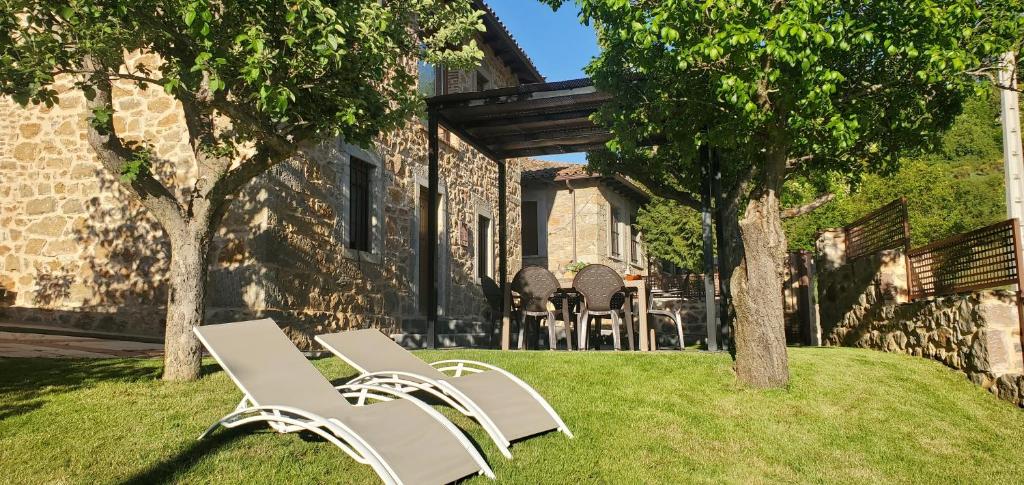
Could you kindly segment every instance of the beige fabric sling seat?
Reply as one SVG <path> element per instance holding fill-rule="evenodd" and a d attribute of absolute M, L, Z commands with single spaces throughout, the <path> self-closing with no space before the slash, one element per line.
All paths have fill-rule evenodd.
<path fill-rule="evenodd" d="M 572 433 L 546 400 L 530 386 L 517 377 L 500 368 L 484 363 L 465 360 L 444 360 L 428 364 L 415 356 L 376 329 L 365 329 L 325 335 L 315 337 L 324 347 L 344 360 L 363 374 L 348 383 L 391 387 L 403 392 L 423 391 L 439 399 L 463 414 L 476 419 L 489 435 L 505 457 L 512 458 L 508 448 L 512 441 L 556 429 L 572 438 Z"/>
<path fill-rule="evenodd" d="M 266 422 L 275 430 L 282 433 L 309 431 L 337 446 L 359 463 L 370 465 L 386 484 L 444 484 L 479 472 L 494 479 L 493 472 L 473 445 L 455 426 L 430 406 L 398 390 L 370 384 L 347 384 L 336 388 L 303 356 L 272 319 L 260 320 L 198 327 L 193 330 L 204 345 L 243 393 L 244 397 L 234 411 L 215 423 L 201 435 L 200 440 L 221 425 L 230 428 L 253 422 Z M 367 404 L 370 399 L 378 402 Z"/>

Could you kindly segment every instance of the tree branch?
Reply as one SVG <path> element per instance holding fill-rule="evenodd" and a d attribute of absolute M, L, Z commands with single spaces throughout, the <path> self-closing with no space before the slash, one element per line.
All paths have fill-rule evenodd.
<path fill-rule="evenodd" d="M 787 219 L 797 217 L 811 212 L 823 206 L 835 198 L 835 194 L 829 193 L 820 196 L 808 203 L 801 206 L 787 209 L 781 211 L 779 216 L 783 219 Z"/>
<path fill-rule="evenodd" d="M 182 209 L 174 195 L 147 171 L 142 171 L 130 182 L 126 182 L 121 176 L 129 162 L 136 154 L 125 145 L 113 130 L 113 118 L 112 89 L 107 69 L 90 58 L 86 58 L 83 63 L 86 71 L 92 73 L 91 77 L 95 85 L 95 96 L 85 101 L 91 113 L 99 108 L 111 111 L 111 117 L 107 131 L 103 132 L 90 120 L 87 124 L 87 140 L 96 153 L 100 162 L 128 191 L 137 200 L 152 213 L 167 230 L 177 230 L 185 223 Z"/>
<path fill-rule="evenodd" d="M 700 201 L 690 193 L 680 190 L 665 183 L 654 179 L 648 175 L 644 174 L 630 174 L 629 176 L 639 181 L 649 189 L 656 191 L 658 195 L 678 202 L 685 206 L 698 210 L 702 207 Z"/>

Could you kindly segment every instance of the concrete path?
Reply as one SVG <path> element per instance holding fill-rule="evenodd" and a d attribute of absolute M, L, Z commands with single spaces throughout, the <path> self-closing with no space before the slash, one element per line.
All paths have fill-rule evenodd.
<path fill-rule="evenodd" d="M 160 344 L 76 336 L 69 336 L 0 331 L 0 357 L 84 358 L 156 357 L 162 354 L 162 345 Z"/>

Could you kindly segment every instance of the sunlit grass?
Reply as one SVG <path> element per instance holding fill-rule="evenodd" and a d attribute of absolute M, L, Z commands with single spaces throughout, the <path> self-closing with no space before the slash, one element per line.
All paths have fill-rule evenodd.
<path fill-rule="evenodd" d="M 738 388 L 727 355 L 700 353 L 610 353 L 440 351 L 419 353 L 423 359 L 466 358 L 495 363 L 521 376 L 546 395 L 578 437 L 574 440 L 552 433 L 514 444 L 512 461 L 503 459 L 476 423 L 441 408 L 480 445 L 502 483 L 850 482 L 1012 483 L 1024 476 L 1020 445 L 1024 442 L 1024 412 L 983 392 L 960 375 L 928 360 L 863 350 L 790 348 L 792 382 L 789 390 L 755 391 Z M 19 483 L 193 483 L 376 482 L 375 475 L 327 443 L 271 433 L 262 428 L 216 432 L 211 440 L 195 441 L 204 428 L 234 407 L 241 394 L 211 360 L 206 377 L 191 383 L 160 383 L 158 360 L 50 360 L 0 359 L 0 482 Z M 338 358 L 316 360 L 315 365 L 332 380 L 344 379 L 354 373 Z"/>

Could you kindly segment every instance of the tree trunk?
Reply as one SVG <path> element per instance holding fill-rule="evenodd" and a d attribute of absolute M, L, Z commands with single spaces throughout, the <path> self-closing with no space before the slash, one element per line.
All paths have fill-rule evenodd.
<path fill-rule="evenodd" d="M 746 385 L 757 388 L 785 387 L 789 382 L 788 362 L 785 335 L 782 290 L 787 243 L 781 222 L 779 193 L 785 173 L 786 151 L 778 148 L 767 153 L 760 186 L 751 196 L 739 225 L 742 248 L 738 265 L 732 276 L 733 303 L 736 314 L 734 336 L 736 350 L 735 365 L 738 378 Z"/>
<path fill-rule="evenodd" d="M 171 260 L 164 353 L 164 366 L 163 379 L 169 381 L 194 379 L 198 377 L 201 366 L 201 344 L 193 332 L 193 328 L 202 324 L 205 312 L 209 248 L 212 232 L 208 225 L 191 220 L 179 231 L 169 231 L 171 246 Z"/>

